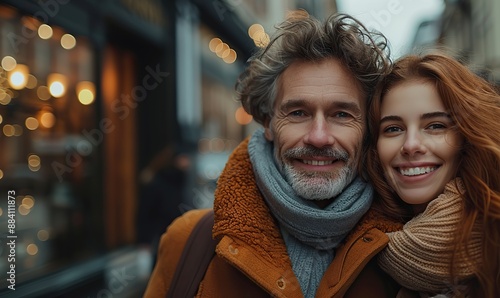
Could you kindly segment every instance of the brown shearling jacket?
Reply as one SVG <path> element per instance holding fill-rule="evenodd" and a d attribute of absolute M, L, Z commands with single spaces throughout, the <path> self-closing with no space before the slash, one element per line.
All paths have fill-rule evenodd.
<path fill-rule="evenodd" d="M 200 285 L 196 297 L 277 297 L 298 298 L 303 296 L 299 283 L 293 272 L 291 263 L 277 223 L 270 212 L 255 182 L 252 167 L 247 153 L 248 138 L 233 152 L 218 182 L 214 204 L 215 223 L 213 229 L 213 237 L 219 237 L 220 241 L 216 248 L 216 255 L 212 260 Z M 385 220 L 370 210 L 336 251 L 334 259 L 323 276 L 316 293 L 316 297 L 396 297 L 399 286 L 377 266 L 374 256 L 388 244 L 387 232 L 400 229 L 401 225 Z M 175 220 L 162 237 L 159 249 L 157 262 L 144 295 L 145 298 L 165 297 L 167 293 L 182 251 L 192 229 L 207 210 L 192 210 Z"/>

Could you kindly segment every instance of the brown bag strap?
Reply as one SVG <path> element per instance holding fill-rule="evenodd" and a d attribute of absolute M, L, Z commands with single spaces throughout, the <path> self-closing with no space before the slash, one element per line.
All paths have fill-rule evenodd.
<path fill-rule="evenodd" d="M 171 285 L 167 294 L 167 298 L 194 297 L 196 294 L 200 283 L 215 253 L 215 248 L 218 242 L 212 238 L 212 230 L 214 223 L 214 214 L 212 209 L 201 218 L 192 231 L 188 239 L 184 248 L 175 272 Z"/>

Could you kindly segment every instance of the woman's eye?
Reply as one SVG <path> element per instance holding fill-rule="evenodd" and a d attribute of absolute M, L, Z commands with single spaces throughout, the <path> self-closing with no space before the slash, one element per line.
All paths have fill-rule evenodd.
<path fill-rule="evenodd" d="M 402 129 L 396 126 L 390 126 L 386 128 L 382 131 L 385 133 L 389 133 L 398 132 L 402 131 Z"/>
<path fill-rule="evenodd" d="M 447 126 L 443 124 L 439 123 L 434 123 L 430 125 L 426 128 L 433 130 L 440 129 L 445 129 Z"/>

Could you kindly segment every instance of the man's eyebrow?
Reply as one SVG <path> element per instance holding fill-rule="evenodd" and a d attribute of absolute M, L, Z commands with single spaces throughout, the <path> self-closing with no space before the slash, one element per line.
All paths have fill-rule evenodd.
<path fill-rule="evenodd" d="M 357 103 L 346 101 L 333 101 L 330 106 L 331 108 L 342 109 L 354 112 L 355 113 L 361 113 L 361 110 Z M 302 99 L 290 99 L 283 103 L 280 107 L 281 110 L 287 110 L 292 109 L 297 107 L 301 107 L 311 105 L 309 104 L 311 103 L 306 100 Z"/>
<path fill-rule="evenodd" d="M 336 108 L 341 109 L 352 111 L 352 112 L 357 114 L 361 114 L 361 110 L 359 106 L 359 105 L 354 102 L 346 101 L 336 101 L 332 103 L 332 106 Z"/>
<path fill-rule="evenodd" d="M 290 99 L 280 105 L 280 110 L 284 110 L 285 111 L 295 108 L 305 106 L 307 105 L 307 101 L 303 99 Z"/>

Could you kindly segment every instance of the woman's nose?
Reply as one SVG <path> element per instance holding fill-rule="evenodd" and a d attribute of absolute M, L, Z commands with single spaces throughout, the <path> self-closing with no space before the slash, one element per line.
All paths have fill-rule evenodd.
<path fill-rule="evenodd" d="M 414 156 L 414 155 L 419 153 L 423 154 L 426 152 L 426 148 L 423 143 L 422 141 L 422 137 L 419 131 L 415 130 L 407 130 L 405 140 L 401 148 L 401 154 L 409 156 Z"/>

